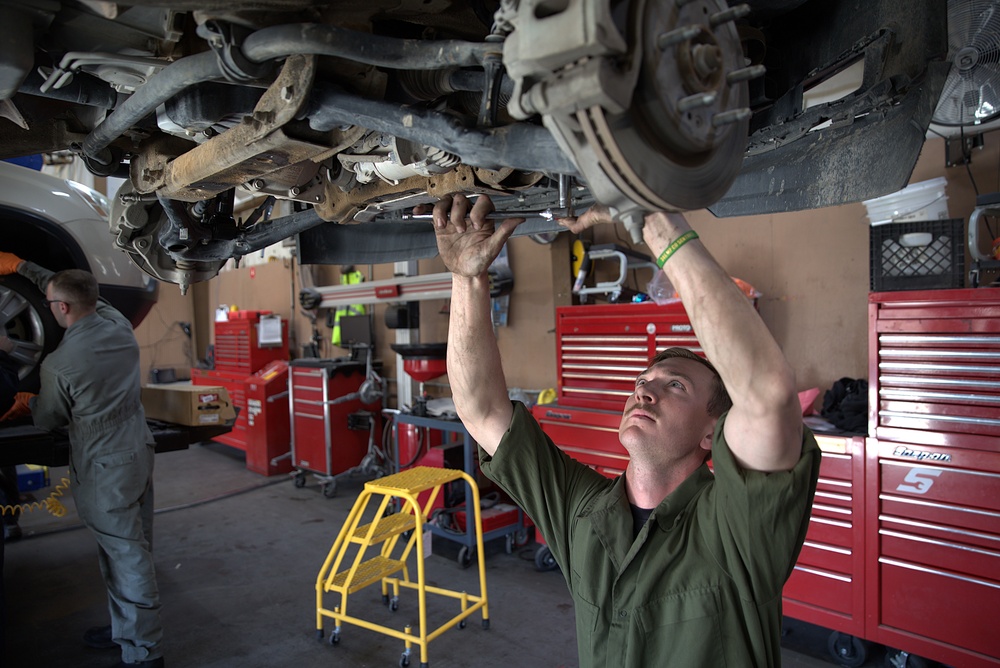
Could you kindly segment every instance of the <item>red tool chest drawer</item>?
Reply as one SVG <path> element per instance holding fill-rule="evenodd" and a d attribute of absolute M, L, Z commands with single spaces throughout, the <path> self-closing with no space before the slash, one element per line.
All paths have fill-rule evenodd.
<path fill-rule="evenodd" d="M 618 430 L 621 418 L 621 412 L 581 408 L 556 404 L 534 405 L 532 412 L 544 431 L 561 450 L 580 462 L 588 465 L 608 477 L 615 477 L 624 472 L 628 462 L 628 454 L 619 441 Z"/>
<path fill-rule="evenodd" d="M 864 635 L 865 622 L 864 605 L 864 487 L 865 439 L 861 437 L 816 436 L 823 455 L 807 536 L 793 571 L 783 590 L 784 613 L 790 617 L 859 637 Z"/>
<path fill-rule="evenodd" d="M 869 434 L 883 441 L 894 441 L 935 446 L 951 446 L 1000 452 L 1000 288 L 880 293 L 872 293 L 869 298 L 870 340 L 870 369 Z"/>
<path fill-rule="evenodd" d="M 259 327 L 262 315 L 268 316 L 268 312 L 235 312 L 246 317 L 235 317 L 227 321 L 219 321 L 215 323 L 215 337 L 214 346 L 215 368 L 219 370 L 238 372 L 246 376 L 256 372 L 273 360 L 289 360 L 288 342 L 288 324 L 286 320 L 281 319 L 281 345 L 260 345 L 259 340 Z"/>
<path fill-rule="evenodd" d="M 1000 666 L 1000 636 L 997 632 L 1000 588 L 1000 452 L 868 440 L 868 481 L 875 493 L 869 494 L 867 521 L 868 577 L 872 584 L 868 593 L 869 638 L 951 665 L 967 667 Z"/>
<path fill-rule="evenodd" d="M 688 348 L 699 354 L 703 354 L 681 303 L 659 306 L 652 302 L 634 304 L 591 305 L 559 307 L 556 311 L 558 402 L 563 406 L 573 406 L 621 412 L 628 395 L 634 391 L 635 378 L 647 367 L 650 359 L 659 351 L 673 346 Z"/>

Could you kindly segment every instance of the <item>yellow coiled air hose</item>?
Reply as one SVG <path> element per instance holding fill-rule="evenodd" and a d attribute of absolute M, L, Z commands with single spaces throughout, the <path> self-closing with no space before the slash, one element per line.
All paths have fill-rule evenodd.
<path fill-rule="evenodd" d="M 44 509 L 56 517 L 64 517 L 68 511 L 59 499 L 69 489 L 70 481 L 67 477 L 63 477 L 59 483 L 53 490 L 48 497 L 40 501 L 30 503 L 14 505 L 6 505 L 0 506 L 0 515 L 15 514 L 20 510 L 22 512 L 29 512 L 36 510 Z"/>

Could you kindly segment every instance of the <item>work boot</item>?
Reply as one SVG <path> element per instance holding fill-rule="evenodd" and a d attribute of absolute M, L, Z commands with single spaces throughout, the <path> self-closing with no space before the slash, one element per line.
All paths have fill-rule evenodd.
<path fill-rule="evenodd" d="M 119 647 L 112 639 L 112 627 L 108 624 L 107 626 L 93 627 L 85 631 L 83 638 L 85 644 L 91 648 L 100 649 L 111 649 Z"/>
<path fill-rule="evenodd" d="M 141 662 L 129 663 L 122 661 L 116 664 L 113 668 L 165 668 L 165 663 L 163 657 L 157 657 L 159 658 L 143 661 Z"/>

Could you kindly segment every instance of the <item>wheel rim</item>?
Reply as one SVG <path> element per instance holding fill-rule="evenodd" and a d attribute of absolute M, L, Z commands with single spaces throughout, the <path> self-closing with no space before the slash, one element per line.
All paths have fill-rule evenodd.
<path fill-rule="evenodd" d="M 38 365 L 43 352 L 45 339 L 44 328 L 40 315 L 21 294 L 5 286 L 0 285 L 0 322 L 3 326 L 5 335 L 15 340 L 16 346 L 11 356 L 20 363 L 19 378 L 24 378 Z"/>
<path fill-rule="evenodd" d="M 749 114 L 741 115 L 749 100 L 746 81 L 726 82 L 728 74 L 744 67 L 740 38 L 732 21 L 713 26 L 706 25 L 709 17 L 727 10 L 722 0 L 697 0 L 683 4 L 662 0 L 649 0 L 631 21 L 643 44 L 642 68 L 630 112 L 614 116 L 597 106 L 577 112 L 577 122 L 608 178 L 632 201 L 649 210 L 702 208 L 720 199 L 730 187 L 741 167 L 749 125 Z M 657 39 L 685 26 L 698 31 L 696 35 L 661 48 Z M 694 104 L 691 99 L 710 94 L 712 102 Z"/>

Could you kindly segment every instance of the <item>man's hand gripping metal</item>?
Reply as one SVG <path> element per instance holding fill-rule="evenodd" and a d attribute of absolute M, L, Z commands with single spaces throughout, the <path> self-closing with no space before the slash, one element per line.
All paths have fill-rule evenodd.
<path fill-rule="evenodd" d="M 454 274 L 467 277 L 476 277 L 485 273 L 517 226 L 524 222 L 525 218 L 506 218 L 498 226 L 490 217 L 495 207 L 488 196 L 479 196 L 474 204 L 464 195 L 458 194 L 444 197 L 435 204 L 432 212 L 434 228 L 440 255 L 447 268 Z M 423 210 L 414 210 L 418 215 Z"/>

